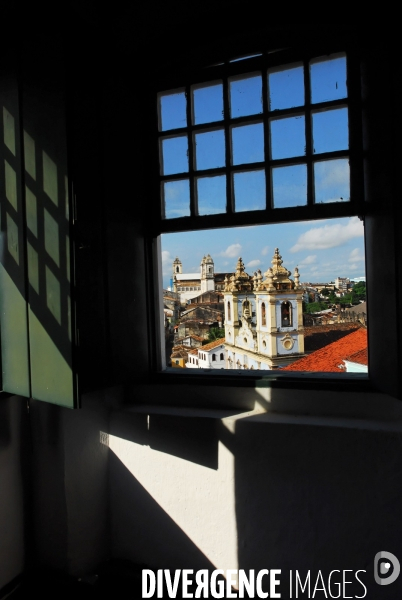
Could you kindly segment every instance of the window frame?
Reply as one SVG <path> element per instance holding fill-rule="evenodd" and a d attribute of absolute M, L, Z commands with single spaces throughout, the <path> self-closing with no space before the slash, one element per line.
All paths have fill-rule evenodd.
<path fill-rule="evenodd" d="M 265 121 L 302 112 L 306 113 L 342 105 L 349 106 L 349 150 L 323 153 L 319 160 L 329 160 L 348 155 L 353 175 L 350 179 L 350 201 L 330 204 L 313 204 L 313 189 L 308 190 L 307 206 L 271 208 L 270 203 L 271 192 L 268 177 L 266 182 L 267 208 L 262 210 L 235 212 L 231 182 L 231 174 L 269 165 L 278 166 L 296 163 L 306 163 L 309 171 L 308 186 L 312 186 L 312 167 L 315 155 L 310 148 L 305 156 L 270 160 L 269 153 L 268 127 L 265 127 L 264 148 L 266 159 L 261 163 L 232 165 L 227 151 L 225 167 L 196 172 L 193 167 L 193 153 L 191 143 L 189 147 L 189 170 L 187 176 L 191 179 L 200 176 L 226 174 L 228 193 L 226 213 L 203 215 L 196 215 L 194 186 L 190 186 L 190 216 L 164 220 L 162 200 L 155 211 L 155 234 L 206 229 L 287 222 L 364 215 L 367 207 L 364 197 L 362 131 L 361 117 L 362 105 L 360 86 L 356 81 L 360 79 L 360 68 L 358 55 L 347 47 L 336 45 L 331 49 L 319 46 L 313 50 L 285 50 L 237 62 L 231 62 L 195 71 L 191 74 L 183 73 L 180 86 L 180 76 L 178 72 L 170 81 L 163 80 L 154 91 L 155 95 L 176 90 L 184 90 L 189 98 L 193 88 L 203 83 L 215 83 L 221 79 L 223 83 L 225 113 L 229 115 L 227 84 L 231 77 L 250 74 L 258 72 L 262 74 L 264 107 L 262 114 L 233 118 L 228 117 L 223 121 L 193 125 L 191 118 L 191 103 L 187 101 L 187 116 L 188 126 L 159 132 L 158 113 L 154 108 L 154 161 L 160 156 L 158 140 L 165 136 L 179 135 L 187 132 L 189 139 L 197 132 L 215 125 L 224 129 L 229 139 L 231 126 L 251 123 L 256 120 Z M 307 71 L 311 59 L 344 53 L 347 55 L 348 98 L 319 103 L 311 103 L 308 96 Z M 305 104 L 301 107 L 269 111 L 267 105 L 267 72 L 273 67 L 288 66 L 302 62 L 305 66 Z M 160 176 L 158 165 L 155 169 L 158 180 L 168 181 L 187 177 L 184 173 Z M 306 145 L 311 143 L 311 119 L 306 128 Z M 159 182 L 154 187 L 155 197 L 160 197 Z"/>
<path fill-rule="evenodd" d="M 383 134 L 378 127 L 373 127 L 373 115 L 380 93 L 373 85 L 367 90 L 367 81 L 379 75 L 381 66 L 378 60 L 373 60 L 374 52 L 365 48 L 356 50 L 356 46 L 340 45 L 314 48 L 314 52 L 295 51 L 291 50 L 275 55 L 272 64 L 285 65 L 300 61 L 300 56 L 317 57 L 344 51 L 347 55 L 350 146 L 349 157 L 351 164 L 351 201 L 336 205 L 334 214 L 334 205 L 310 205 L 307 217 L 299 207 L 293 208 L 276 209 L 272 219 L 267 220 L 265 210 L 246 213 L 230 213 L 230 224 L 226 215 L 191 216 L 183 218 L 164 220 L 158 218 L 159 200 L 159 175 L 154 189 L 155 207 L 154 214 L 156 218 L 147 228 L 150 263 L 153 269 L 153 290 L 161 289 L 160 254 L 160 234 L 197 229 L 207 229 L 303 220 L 313 220 L 345 216 L 358 216 L 365 222 L 365 237 L 368 289 L 368 312 L 370 312 L 370 302 L 378 305 L 378 295 L 371 284 L 380 271 L 378 261 L 374 255 L 372 247 L 366 251 L 376 236 L 375 232 L 384 227 L 384 223 L 394 224 L 394 202 L 389 196 L 385 210 L 372 184 L 378 171 L 375 160 L 380 156 L 379 150 L 367 153 L 367 130 L 375 130 L 375 138 L 380 139 Z M 397 398 L 400 393 L 400 380 L 397 372 L 386 369 L 389 376 L 386 384 L 380 370 L 379 351 L 369 351 L 369 377 L 350 376 L 339 378 L 329 374 L 285 374 L 264 372 L 244 373 L 239 377 L 240 371 L 220 372 L 208 371 L 208 377 L 195 370 L 187 369 L 182 373 L 173 375 L 168 369 L 162 370 L 164 347 L 160 356 L 155 350 L 158 346 L 157 335 L 152 339 L 153 359 L 151 367 L 152 381 L 172 384 L 185 383 L 206 386 L 212 385 L 254 387 L 262 380 L 270 387 L 283 389 L 334 390 L 358 392 L 381 392 Z M 157 83 L 154 93 L 183 87 L 183 74 L 176 72 L 167 86 L 166 73 Z M 206 73 L 207 69 L 203 69 L 202 74 L 191 68 L 184 73 L 190 73 L 187 88 L 201 81 L 216 81 L 219 77 L 216 71 Z M 241 62 L 231 64 L 231 72 L 252 72 L 259 59 L 253 58 L 246 66 Z M 399 329 L 390 338 L 390 349 L 395 353 L 393 366 L 399 361 Z M 398 268 L 394 254 L 389 250 L 388 255 L 395 272 Z M 369 331 L 370 346 L 378 333 L 378 327 Z M 156 138 L 160 135 L 154 119 Z M 154 314 L 152 318 L 157 324 L 158 316 Z M 393 250 L 397 242 L 396 235 L 393 241 Z M 362 191 L 366 186 L 366 198 Z M 361 87 L 360 80 L 366 78 Z"/>

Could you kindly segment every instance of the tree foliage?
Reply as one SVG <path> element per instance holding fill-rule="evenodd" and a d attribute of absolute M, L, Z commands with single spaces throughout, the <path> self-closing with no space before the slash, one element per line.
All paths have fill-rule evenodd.
<path fill-rule="evenodd" d="M 216 327 L 212 327 L 209 329 L 208 338 L 208 343 L 224 337 L 225 337 L 225 329 L 223 328 Z"/>
<path fill-rule="evenodd" d="M 310 314 L 313 313 L 319 312 L 328 308 L 327 304 L 323 302 L 312 302 L 308 304 L 305 304 L 305 312 Z"/>
<path fill-rule="evenodd" d="M 366 298 L 366 286 L 365 282 L 359 282 L 354 285 L 353 289 L 353 293 L 359 301 L 361 300 L 365 300 Z"/>

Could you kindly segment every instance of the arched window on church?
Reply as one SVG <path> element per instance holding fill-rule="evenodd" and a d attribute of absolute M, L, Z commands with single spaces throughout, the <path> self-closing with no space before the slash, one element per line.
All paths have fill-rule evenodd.
<path fill-rule="evenodd" d="M 290 327 L 292 324 L 292 306 L 290 302 L 286 301 L 282 303 L 281 308 L 281 326 L 284 327 Z"/>
<path fill-rule="evenodd" d="M 220 353 L 220 360 L 224 360 L 224 354 L 222 353 Z"/>
<path fill-rule="evenodd" d="M 264 302 L 263 302 L 261 306 L 261 324 L 262 326 L 266 326 L 266 306 Z"/>
<path fill-rule="evenodd" d="M 179 266 L 176 266 L 176 273 L 179 273 L 180 269 L 179 270 Z"/>
<path fill-rule="evenodd" d="M 216 355 L 214 354 L 212 354 L 212 361 L 216 361 Z"/>
<path fill-rule="evenodd" d="M 230 301 L 228 301 L 227 306 L 228 319 L 230 322 L 231 318 L 231 305 Z"/>

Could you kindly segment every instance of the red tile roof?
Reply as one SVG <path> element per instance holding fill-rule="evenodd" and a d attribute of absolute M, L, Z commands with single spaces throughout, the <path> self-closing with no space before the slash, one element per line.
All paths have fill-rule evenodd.
<path fill-rule="evenodd" d="M 344 359 L 348 361 L 353 362 L 367 366 L 368 364 L 368 355 L 367 346 L 366 348 L 356 352 L 353 354 Z"/>
<path fill-rule="evenodd" d="M 308 326 L 304 326 L 304 344 L 305 352 L 312 352 L 320 349 L 334 342 L 360 328 L 359 324 L 353 323 L 336 323 L 329 325 L 317 325 L 312 327 Z"/>
<path fill-rule="evenodd" d="M 282 371 L 294 371 L 337 372 L 344 372 L 344 369 L 338 367 L 345 358 L 367 349 L 367 333 L 366 329 L 360 328 L 352 333 L 318 350 L 303 358 L 298 360 L 283 368 Z"/>
<path fill-rule="evenodd" d="M 202 346 L 197 349 L 201 351 L 206 350 L 210 350 L 224 343 L 225 343 L 225 338 L 221 338 Z"/>

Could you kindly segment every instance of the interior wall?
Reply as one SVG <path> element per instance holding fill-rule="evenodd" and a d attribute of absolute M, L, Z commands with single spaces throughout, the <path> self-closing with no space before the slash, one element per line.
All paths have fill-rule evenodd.
<path fill-rule="evenodd" d="M 62 571 L 75 577 L 95 571 L 96 567 L 110 556 L 109 547 L 108 493 L 107 488 L 108 456 L 106 447 L 100 443 L 100 431 L 107 429 L 107 414 L 101 410 L 84 409 L 75 411 L 32 400 L 31 409 L 31 426 L 33 442 L 33 470 L 34 490 L 32 515 L 34 527 L 35 564 L 42 567 Z M 102 397 L 97 396 L 98 406 L 102 401 Z"/>
<path fill-rule="evenodd" d="M 26 487 L 29 481 L 27 463 L 29 442 L 28 419 L 26 407 L 26 399 L 14 396 L 0 399 L 0 590 L 22 573 L 25 565 L 26 541 L 25 529 L 26 519 L 25 505 L 26 495 Z"/>
<path fill-rule="evenodd" d="M 282 569 L 281 597 L 289 597 L 288 575 L 290 568 L 306 575 L 309 569 L 315 576 L 319 570 L 328 575 L 332 569 L 366 570 L 361 577 L 368 590 L 368 598 L 394 598 L 402 589 L 402 584 L 379 588 L 373 578 L 374 555 L 384 549 L 402 558 L 402 529 L 399 516 L 402 497 L 402 436 L 400 432 L 373 431 L 356 428 L 270 422 L 266 415 L 238 419 L 228 418 L 221 420 L 144 414 L 135 416 L 114 415 L 110 423 L 110 501 L 113 554 L 156 568 L 174 568 L 269 569 Z M 362 596 L 363 587 L 356 581 L 346 589 Z"/>

